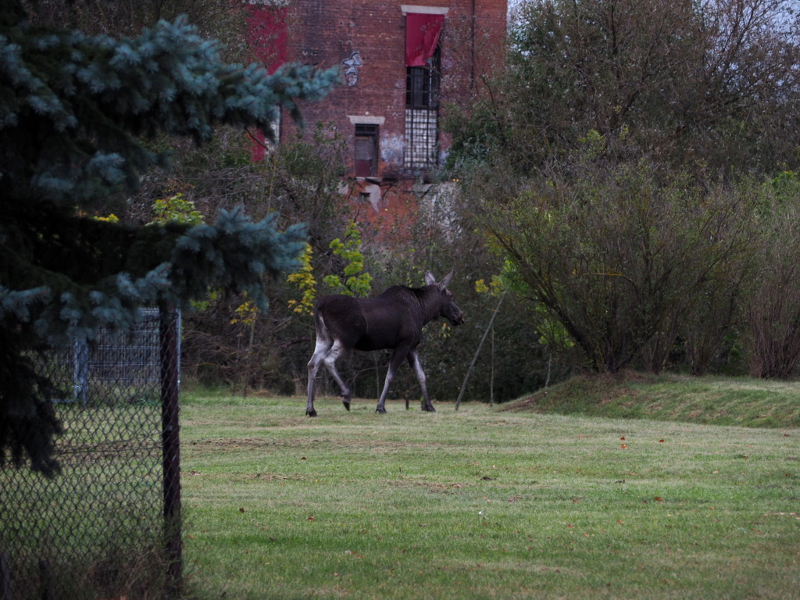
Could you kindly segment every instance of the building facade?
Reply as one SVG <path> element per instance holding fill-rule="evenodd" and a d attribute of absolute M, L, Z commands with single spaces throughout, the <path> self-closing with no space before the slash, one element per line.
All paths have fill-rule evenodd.
<path fill-rule="evenodd" d="M 344 83 L 321 102 L 304 104 L 300 109 L 309 128 L 316 122 L 330 123 L 347 142 L 351 158 L 346 189 L 355 206 L 364 205 L 363 218 L 389 213 L 396 215 L 414 210 L 413 203 L 428 190 L 430 178 L 447 157 L 450 141 L 442 129 L 443 112 L 448 103 L 466 103 L 480 89 L 483 79 L 502 58 L 507 14 L 507 0 L 424 0 L 424 4 L 404 4 L 382 0 L 290 0 L 281 4 L 274 0 L 252 5 L 250 24 L 251 46 L 270 71 L 284 62 L 300 62 L 321 68 L 340 67 Z M 281 119 L 278 139 L 287 139 L 296 133 L 291 119 Z"/>

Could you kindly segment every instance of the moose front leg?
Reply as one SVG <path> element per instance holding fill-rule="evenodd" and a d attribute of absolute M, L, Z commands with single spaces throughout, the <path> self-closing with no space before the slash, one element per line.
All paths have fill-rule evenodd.
<path fill-rule="evenodd" d="M 436 412 L 429 398 L 426 386 L 426 377 L 421 365 L 418 354 L 416 349 L 412 349 L 407 356 L 408 363 L 414 371 L 416 375 L 420 385 L 423 397 L 423 401 L 422 410 L 428 412 Z"/>

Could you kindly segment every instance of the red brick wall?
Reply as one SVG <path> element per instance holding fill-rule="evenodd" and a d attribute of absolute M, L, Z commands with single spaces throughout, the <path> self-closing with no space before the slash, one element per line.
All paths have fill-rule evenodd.
<path fill-rule="evenodd" d="M 372 202 L 374 217 L 409 212 L 409 201 L 413 202 L 410 186 L 420 174 L 407 171 L 403 166 L 406 72 L 404 60 L 405 42 L 405 17 L 401 10 L 401 2 L 375 0 L 291 0 L 286 18 L 287 36 L 286 59 L 314 65 L 323 69 L 333 67 L 355 70 L 357 78 L 353 85 L 342 85 L 321 102 L 303 104 L 300 110 L 310 129 L 318 121 L 333 123 L 352 148 L 355 128 L 348 116 L 381 118 L 378 182 L 353 182 L 361 195 L 364 185 L 370 186 L 373 202 L 377 198 L 373 185 L 379 185 L 381 192 L 377 203 Z M 443 77 L 441 96 L 443 101 L 466 102 L 473 91 L 473 84 L 480 87 L 480 75 L 490 71 L 501 58 L 506 25 L 507 0 L 421 0 L 403 2 L 410 6 L 449 7 L 440 41 Z M 283 119 L 281 136 L 284 140 L 295 134 L 291 119 Z M 445 153 L 450 141 L 440 133 L 440 146 Z M 368 212 L 355 201 L 354 208 L 363 217 Z M 351 59 L 355 51 L 360 54 L 360 66 Z"/>

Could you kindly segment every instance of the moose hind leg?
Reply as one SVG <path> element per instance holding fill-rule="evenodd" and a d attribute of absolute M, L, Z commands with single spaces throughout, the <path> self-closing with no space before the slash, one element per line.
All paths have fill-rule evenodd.
<path fill-rule="evenodd" d="M 385 382 L 376 410 L 377 413 L 386 414 L 385 403 L 390 386 L 395 377 L 397 371 L 406 353 L 405 351 L 399 351 L 395 349 L 390 362 L 387 372 Z"/>
<path fill-rule="evenodd" d="M 329 351 L 325 356 L 323 361 L 327 369 L 339 386 L 342 392 L 344 406 L 349 412 L 352 396 L 352 391 L 348 388 L 343 379 L 338 372 L 335 365 L 336 360 L 345 352 L 345 348 L 339 340 L 335 340 Z"/>
<path fill-rule="evenodd" d="M 306 412 L 307 415 L 313 417 L 318 416 L 314 408 L 315 386 L 315 380 L 321 363 L 328 352 L 330 351 L 332 344 L 331 340 L 318 336 L 316 342 L 315 350 L 308 364 L 308 394 Z"/>
<path fill-rule="evenodd" d="M 423 401 L 422 410 L 428 412 L 436 412 L 429 398 L 426 386 L 426 377 L 421 365 L 417 351 L 414 349 L 409 352 L 407 356 L 408 363 L 414 371 L 416 375 L 420 385 L 423 397 Z"/>

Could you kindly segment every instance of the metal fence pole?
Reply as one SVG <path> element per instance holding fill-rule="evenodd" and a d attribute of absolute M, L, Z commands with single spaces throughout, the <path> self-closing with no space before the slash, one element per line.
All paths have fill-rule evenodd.
<path fill-rule="evenodd" d="M 169 307 L 160 306 L 160 349 L 161 371 L 162 427 L 164 516 L 166 551 L 169 562 L 168 575 L 176 591 L 180 588 L 182 575 L 181 491 L 180 474 L 179 419 L 179 332 L 177 311 Z"/>
<path fill-rule="evenodd" d="M 73 345 L 73 399 L 87 405 L 88 391 L 89 369 L 89 349 L 87 340 L 85 338 L 80 340 L 76 340 Z"/>
<path fill-rule="evenodd" d="M 0 600 L 12 600 L 11 581 L 11 575 L 8 558 L 5 552 L 0 551 Z"/>

